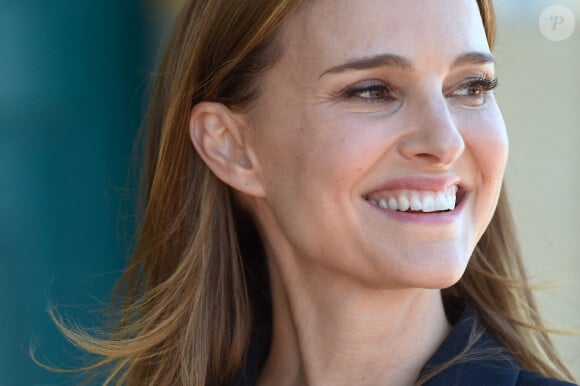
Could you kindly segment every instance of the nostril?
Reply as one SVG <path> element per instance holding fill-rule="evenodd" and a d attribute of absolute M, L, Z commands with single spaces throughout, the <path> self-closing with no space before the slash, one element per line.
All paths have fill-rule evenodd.
<path fill-rule="evenodd" d="M 420 154 L 416 154 L 415 157 L 426 161 L 430 163 L 438 163 L 442 161 L 440 158 L 433 154 L 425 153 L 418 153 Z"/>

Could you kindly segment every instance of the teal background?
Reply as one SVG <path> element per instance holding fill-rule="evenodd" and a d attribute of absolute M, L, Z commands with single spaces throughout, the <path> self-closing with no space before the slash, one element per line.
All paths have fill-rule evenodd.
<path fill-rule="evenodd" d="M 148 30 L 144 6 L 137 0 L 50 0 L 0 0 L 0 386 L 79 384 L 78 376 L 52 374 L 36 366 L 29 357 L 29 346 L 34 345 L 39 359 L 57 366 L 74 367 L 84 360 L 59 334 L 46 311 L 49 302 L 57 304 L 65 315 L 85 326 L 96 325 L 94 314 L 107 300 L 114 282 L 123 266 L 130 247 L 132 220 L 129 215 L 134 204 L 130 174 L 133 139 L 139 127 L 145 104 L 148 76 L 151 68 L 146 39 Z"/>

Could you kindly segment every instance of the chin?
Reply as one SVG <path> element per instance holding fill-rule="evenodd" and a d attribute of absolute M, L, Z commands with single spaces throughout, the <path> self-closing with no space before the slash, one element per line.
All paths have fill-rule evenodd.
<path fill-rule="evenodd" d="M 444 289 L 452 286 L 458 282 L 465 272 L 470 255 L 471 254 L 463 253 L 431 254 L 430 256 L 418 255 L 407 256 L 403 260 L 404 264 L 399 265 L 395 268 L 391 265 L 390 267 L 384 266 L 374 272 L 379 274 L 381 277 L 375 279 L 375 283 L 380 282 L 379 286 L 385 288 L 414 288 L 437 289 Z"/>
<path fill-rule="evenodd" d="M 424 285 L 421 286 L 421 288 L 434 289 L 443 289 L 448 288 L 456 284 L 462 277 L 465 271 L 464 269 L 459 272 L 447 272 L 440 275 L 436 274 L 433 274 L 432 277 L 424 281 Z"/>
<path fill-rule="evenodd" d="M 446 263 L 444 262 L 440 262 L 431 267 L 420 275 L 417 275 L 419 280 L 420 287 L 432 289 L 442 289 L 450 287 L 456 284 L 461 278 L 466 270 L 468 258 L 464 261 L 454 261 Z"/>

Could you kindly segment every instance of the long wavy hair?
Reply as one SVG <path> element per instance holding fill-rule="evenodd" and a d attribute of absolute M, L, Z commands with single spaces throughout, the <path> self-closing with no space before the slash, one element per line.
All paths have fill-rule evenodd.
<path fill-rule="evenodd" d="M 239 208 L 229 187 L 212 174 L 192 146 L 188 131 L 190 111 L 200 101 L 220 102 L 232 109 L 242 110 L 255 99 L 260 76 L 270 68 L 282 54 L 283 46 L 277 39 L 277 30 L 288 14 L 301 5 L 301 0 L 192 0 L 187 2 L 177 18 L 173 34 L 158 72 L 148 115 L 142 184 L 141 220 L 131 261 L 120 281 L 113 302 L 115 310 L 112 329 L 105 335 L 98 337 L 68 326 L 56 316 L 56 323 L 74 344 L 100 357 L 97 363 L 87 369 L 107 369 L 104 384 L 145 385 L 222 385 L 230 381 L 242 367 L 252 329 L 258 319 L 268 317 L 268 278 L 254 223 Z M 443 291 L 464 299 L 478 310 L 482 323 L 518 361 L 522 368 L 550 377 L 572 380 L 572 376 L 556 354 L 529 287 L 506 195 L 503 188 L 494 216 L 474 252 L 464 275 L 456 285 Z M 491 0 L 477 0 L 489 45 L 493 48 L 495 37 L 495 16 Z"/>

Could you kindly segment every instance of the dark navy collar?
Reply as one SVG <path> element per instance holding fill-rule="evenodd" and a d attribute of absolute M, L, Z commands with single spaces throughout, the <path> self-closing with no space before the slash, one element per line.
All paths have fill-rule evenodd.
<path fill-rule="evenodd" d="M 467 355 L 462 355 L 460 360 L 446 368 L 428 381 L 424 386 L 500 386 L 551 385 L 572 385 L 564 382 L 552 380 L 521 370 L 516 361 L 479 322 L 477 312 L 469 306 L 454 307 L 450 308 L 446 304 L 446 311 L 448 318 L 453 325 L 453 329 L 435 353 L 427 362 L 422 371 L 422 375 L 443 365 L 447 364 L 463 352 L 470 341 L 471 334 L 476 334 L 476 339 L 467 351 Z M 256 386 L 260 371 L 267 358 L 271 335 L 271 325 L 266 325 L 254 331 L 250 348 L 246 358 L 246 364 L 240 375 L 231 386 Z"/>
<path fill-rule="evenodd" d="M 465 308 L 455 323 L 451 332 L 433 355 L 427 362 L 422 370 L 422 374 L 451 362 L 456 358 L 461 358 L 455 363 L 448 367 L 428 381 L 424 386 L 451 386 L 455 385 L 486 386 L 516 385 L 519 372 L 519 367 L 516 361 L 485 329 L 479 322 L 476 311 L 470 307 Z M 467 355 L 462 355 L 465 351 Z"/>

